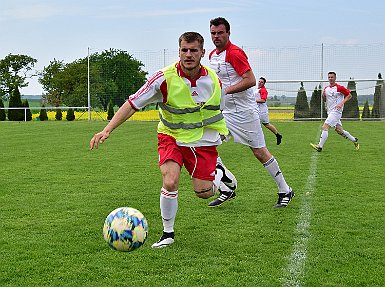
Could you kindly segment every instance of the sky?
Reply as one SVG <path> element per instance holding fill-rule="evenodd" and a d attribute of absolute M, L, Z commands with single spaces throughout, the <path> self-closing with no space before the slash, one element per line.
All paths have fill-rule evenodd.
<path fill-rule="evenodd" d="M 361 44 L 384 43 L 385 11 L 385 2 L 372 0 L 362 1 L 354 0 L 348 1 L 332 0 L 305 0 L 275 1 L 266 0 L 180 1 L 169 0 L 157 1 L 135 0 L 112 0 L 108 1 L 92 0 L 0 0 L 0 60 L 9 54 L 22 54 L 30 56 L 38 60 L 34 68 L 40 71 L 54 59 L 61 60 L 67 63 L 87 56 L 88 51 L 102 51 L 112 48 L 127 51 L 156 51 L 164 49 L 178 50 L 178 37 L 185 31 L 196 31 L 204 35 L 206 51 L 214 49 L 209 32 L 209 20 L 216 17 L 225 17 L 231 24 L 231 42 L 243 47 L 289 47 L 325 44 Z M 40 94 L 44 91 L 35 79 L 28 87 L 21 90 L 22 94 Z"/>

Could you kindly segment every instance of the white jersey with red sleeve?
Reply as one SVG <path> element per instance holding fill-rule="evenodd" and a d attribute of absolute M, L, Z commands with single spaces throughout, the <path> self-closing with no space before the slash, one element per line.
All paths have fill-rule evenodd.
<path fill-rule="evenodd" d="M 129 97 L 128 101 L 135 110 L 141 109 L 150 104 L 166 102 L 168 94 L 167 89 L 167 83 L 163 71 L 159 70 L 151 76 L 145 84 L 134 94 Z M 213 94 L 214 86 L 213 80 L 210 77 L 206 68 L 202 66 L 200 72 L 198 79 L 191 79 L 184 74 L 180 67 L 179 63 L 176 64 L 178 74 L 183 80 L 189 89 L 193 100 L 199 105 L 206 102 Z M 178 145 L 183 146 L 189 146 L 193 147 L 198 146 L 209 146 L 221 144 L 220 135 L 216 130 L 205 128 L 203 136 L 200 140 L 188 144 L 177 142 Z"/>
<path fill-rule="evenodd" d="M 268 111 L 268 107 L 266 101 L 267 101 L 268 93 L 265 87 L 266 86 L 264 86 L 259 89 L 256 89 L 256 100 L 263 100 L 266 102 L 260 103 L 258 102 L 257 104 L 259 112 L 262 113 L 267 113 Z"/>
<path fill-rule="evenodd" d="M 251 69 L 247 56 L 243 50 L 229 41 L 225 48 L 219 53 L 214 49 L 209 55 L 210 67 L 216 72 L 223 84 L 223 90 L 227 87 L 236 84 L 242 80 L 242 75 Z M 232 94 L 222 95 L 221 102 L 221 108 L 223 113 L 238 112 L 249 110 L 257 108 L 255 98 L 253 87 L 241 92 Z"/>
<path fill-rule="evenodd" d="M 344 97 L 348 96 L 350 94 L 350 90 L 349 90 L 343 86 L 338 84 L 336 84 L 332 86 L 330 85 L 325 87 L 324 89 L 323 96 L 326 97 L 328 115 L 332 112 L 337 112 L 342 114 L 343 110 L 343 107 L 339 110 L 336 109 L 336 106 L 344 100 Z"/>

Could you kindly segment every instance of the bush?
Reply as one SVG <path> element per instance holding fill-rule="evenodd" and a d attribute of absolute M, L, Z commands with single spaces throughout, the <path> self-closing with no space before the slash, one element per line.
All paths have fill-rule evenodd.
<path fill-rule="evenodd" d="M 9 100 L 9 108 L 19 108 L 23 107 L 23 104 L 21 100 L 21 96 L 18 87 L 16 87 L 12 92 L 10 97 Z M 8 119 L 11 121 L 24 121 L 24 110 L 22 109 L 9 109 L 8 112 Z"/>
<path fill-rule="evenodd" d="M 350 80 L 348 83 L 347 87 L 351 92 L 352 97 L 349 101 L 345 103 L 342 115 L 342 118 L 355 118 L 359 119 L 360 117 L 359 109 L 358 104 L 356 88 L 356 83 L 354 80 Z"/>
<path fill-rule="evenodd" d="M 108 111 L 107 120 L 111 120 L 112 119 L 114 115 L 114 111 L 112 99 L 110 99 L 108 106 Z"/>
<path fill-rule="evenodd" d="M 366 102 L 365 102 L 362 114 L 362 119 L 366 119 L 371 117 L 370 115 L 370 111 L 368 101 L 367 99 Z"/>
<path fill-rule="evenodd" d="M 0 109 L 0 121 L 5 121 L 6 119 L 6 114 L 4 109 Z M 4 108 L 4 104 L 1 98 L 0 99 L 0 108 Z"/>
<path fill-rule="evenodd" d="M 307 98 L 306 92 L 303 86 L 303 84 L 301 81 L 301 86 L 297 94 L 296 102 L 295 106 L 294 115 L 294 119 L 305 118 L 309 118 L 309 114 L 310 114 L 309 110 L 309 106 Z"/>
<path fill-rule="evenodd" d="M 40 113 L 39 117 L 40 121 L 47 121 L 48 119 L 47 113 L 45 107 L 43 103 L 41 110 L 40 109 Z"/>
<path fill-rule="evenodd" d="M 75 120 L 74 110 L 71 108 L 70 109 L 69 108 L 67 112 L 66 119 L 67 121 L 71 121 Z"/>
<path fill-rule="evenodd" d="M 57 120 L 62 120 L 62 113 L 61 109 L 57 109 L 56 111 L 55 118 Z"/>

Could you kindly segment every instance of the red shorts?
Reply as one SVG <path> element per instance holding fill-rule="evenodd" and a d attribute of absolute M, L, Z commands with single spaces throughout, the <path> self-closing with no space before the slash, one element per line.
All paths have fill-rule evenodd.
<path fill-rule="evenodd" d="M 187 170 L 192 177 L 203 180 L 214 180 L 216 167 L 216 163 L 218 154 L 215 146 L 192 147 L 178 146 L 175 139 L 169 135 L 158 133 L 158 144 L 159 164 L 160 166 L 168 160 L 172 160 L 177 163 L 182 167 L 184 165 Z"/>

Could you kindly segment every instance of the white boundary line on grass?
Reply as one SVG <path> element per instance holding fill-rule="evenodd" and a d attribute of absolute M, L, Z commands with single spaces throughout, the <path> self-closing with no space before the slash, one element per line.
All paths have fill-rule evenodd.
<path fill-rule="evenodd" d="M 288 263 L 284 271 L 284 276 L 281 278 L 282 286 L 286 287 L 297 286 L 301 286 L 301 281 L 304 275 L 306 258 L 307 258 L 307 247 L 309 239 L 311 235 L 309 230 L 311 219 L 312 210 L 311 199 L 316 181 L 317 165 L 319 154 L 317 151 L 312 154 L 310 165 L 308 178 L 301 197 L 302 201 L 299 218 L 295 232 L 295 240 L 292 253 L 289 258 Z"/>

